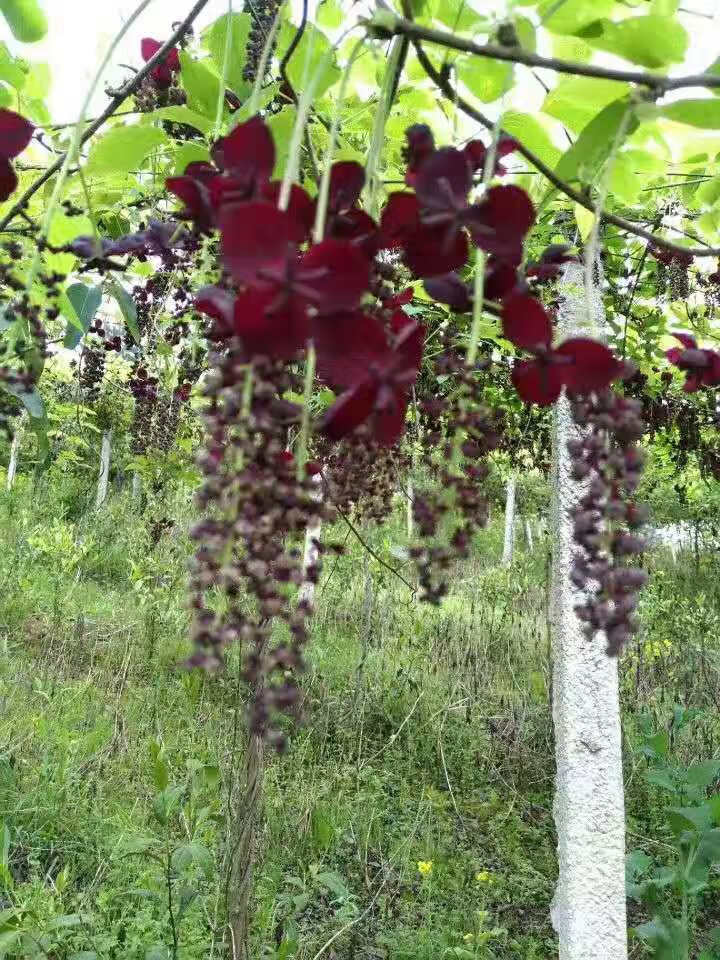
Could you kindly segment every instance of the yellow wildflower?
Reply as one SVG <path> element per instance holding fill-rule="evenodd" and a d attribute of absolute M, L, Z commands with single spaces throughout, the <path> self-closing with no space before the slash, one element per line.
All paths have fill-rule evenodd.
<path fill-rule="evenodd" d="M 424 876 L 427 876 L 431 874 L 433 869 L 433 861 L 418 861 L 417 868 L 420 874 Z"/>
<path fill-rule="evenodd" d="M 465 933 L 463 936 L 463 941 L 466 943 L 471 943 L 475 939 L 473 933 Z"/>
<path fill-rule="evenodd" d="M 489 871 L 483 870 L 475 874 L 475 882 L 481 886 L 492 886 L 495 882 L 495 877 Z"/>

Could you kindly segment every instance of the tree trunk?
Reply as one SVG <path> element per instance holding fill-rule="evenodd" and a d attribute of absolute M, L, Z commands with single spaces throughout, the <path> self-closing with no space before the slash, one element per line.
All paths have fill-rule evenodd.
<path fill-rule="evenodd" d="M 13 487 L 17 471 L 17 468 L 22 430 L 22 420 L 17 422 L 13 435 L 10 452 L 10 456 L 7 475 L 6 488 L 9 492 Z"/>
<path fill-rule="evenodd" d="M 584 599 L 582 592 L 572 584 L 569 576 L 573 551 L 573 529 L 569 511 L 583 493 L 585 484 L 573 480 L 567 441 L 578 434 L 564 393 L 555 406 L 553 431 L 552 524 L 553 550 L 551 618 L 553 672 L 553 713 L 557 777 L 554 814 L 558 839 L 559 878 L 552 908 L 552 921 L 559 937 L 559 960 L 627 960 L 627 938 L 624 864 L 625 848 L 625 825 L 617 662 L 605 654 L 605 637 L 601 633 L 588 640 L 573 608 Z M 599 286 L 593 286 L 592 318 L 585 302 L 583 268 L 572 263 L 566 268 L 562 284 L 558 339 L 576 335 L 603 336 L 604 321 Z"/>
<path fill-rule="evenodd" d="M 298 593 L 298 602 L 306 602 L 313 603 L 316 584 L 307 580 L 307 571 L 318 562 L 319 551 L 314 541 L 319 541 L 322 530 L 322 521 L 318 518 L 315 522 L 308 525 L 305 536 L 302 572 L 303 580 Z M 312 478 L 315 485 L 314 498 L 319 501 L 322 497 L 322 476 L 317 474 Z"/>
<path fill-rule="evenodd" d="M 532 552 L 534 548 L 533 534 L 531 521 L 529 519 L 525 519 L 524 523 L 526 539 L 527 547 L 529 552 Z"/>
<path fill-rule="evenodd" d="M 96 502 L 96 508 L 100 508 L 105 501 L 107 496 L 110 469 L 111 441 L 112 431 L 108 430 L 103 433 L 100 460 L 100 467 L 97 487 Z"/>
<path fill-rule="evenodd" d="M 505 524 L 504 531 L 504 542 L 502 560 L 502 566 L 508 566 L 512 563 L 514 543 L 515 509 L 516 495 L 516 484 L 517 478 L 515 470 L 512 470 L 508 478 L 506 488 Z"/>

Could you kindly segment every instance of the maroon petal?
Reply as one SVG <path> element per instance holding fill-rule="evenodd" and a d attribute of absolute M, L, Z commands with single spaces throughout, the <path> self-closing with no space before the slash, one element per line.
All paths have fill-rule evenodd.
<path fill-rule="evenodd" d="M 7 159 L 13 158 L 19 154 L 28 146 L 35 128 L 30 122 L 20 115 L 10 110 L 0 109 L 0 158 Z"/>
<path fill-rule="evenodd" d="M 456 273 L 448 273 L 440 276 L 426 278 L 423 284 L 427 293 L 438 302 L 447 304 L 455 311 L 461 313 L 469 312 L 472 308 L 472 300 L 470 288 Z"/>
<path fill-rule="evenodd" d="M 552 337 L 552 329 L 549 317 L 542 305 L 538 300 L 528 295 L 516 295 L 507 300 L 503 306 L 502 319 L 503 333 L 506 338 L 523 350 L 536 351 L 549 348 Z"/>
<path fill-rule="evenodd" d="M 217 176 L 218 172 L 216 168 L 210 163 L 203 161 L 192 161 L 186 167 L 183 174 L 192 178 L 207 186 Z"/>
<path fill-rule="evenodd" d="M 521 292 L 521 286 L 515 266 L 508 262 L 494 260 L 488 265 L 484 282 L 484 297 L 491 300 L 503 300 L 515 293 Z M 522 288 L 526 287 L 523 283 Z"/>
<path fill-rule="evenodd" d="M 541 363 L 535 359 L 516 361 L 512 371 L 512 381 L 521 398 L 527 403 L 535 403 L 542 406 L 550 405 L 559 397 L 563 382 L 559 371 L 559 367 L 553 364 Z"/>
<path fill-rule="evenodd" d="M 417 173 L 424 162 L 435 150 L 434 138 L 432 132 L 426 124 L 414 124 L 406 130 L 407 145 L 404 152 L 404 157 L 407 164 L 406 183 L 410 186 L 414 185 Z"/>
<path fill-rule="evenodd" d="M 394 248 L 402 245 L 410 234 L 416 229 L 419 223 L 419 209 L 417 197 L 411 192 L 398 192 L 390 195 L 381 215 L 379 240 L 380 248 Z"/>
<path fill-rule="evenodd" d="M 404 390 L 398 389 L 380 388 L 376 402 L 376 413 L 374 422 L 373 435 L 377 442 L 385 446 L 392 446 L 404 432 L 407 406 L 407 395 Z"/>
<path fill-rule="evenodd" d="M 366 380 L 341 395 L 330 407 L 325 414 L 321 422 L 321 431 L 332 440 L 338 440 L 350 433 L 368 419 L 373 412 L 378 388 L 375 382 Z"/>
<path fill-rule="evenodd" d="M 301 260 L 298 274 L 299 282 L 306 289 L 313 292 L 312 301 L 320 312 L 330 313 L 339 310 L 352 310 L 368 290 L 370 281 L 370 262 L 359 248 L 351 243 L 333 239 L 329 239 L 311 247 Z"/>
<path fill-rule="evenodd" d="M 296 184 L 291 184 L 290 194 L 287 211 L 294 220 L 303 227 L 305 233 L 308 237 L 314 225 L 315 211 L 315 204 L 304 189 Z M 262 197 L 277 207 L 281 188 L 281 180 L 275 180 L 268 183 L 262 188 Z"/>
<path fill-rule="evenodd" d="M 238 283 L 252 283 L 257 281 L 259 271 L 271 269 L 279 270 L 285 262 L 289 253 L 303 240 L 303 231 L 294 219 L 286 212 L 264 203 L 249 203 L 230 209 L 223 214 L 220 222 L 222 238 L 221 245 L 223 263 Z"/>
<path fill-rule="evenodd" d="M 285 308 L 273 309 L 274 292 L 255 289 L 249 289 L 236 297 L 233 321 L 234 333 L 241 338 L 246 349 L 250 355 L 265 355 L 284 360 L 290 359 L 303 347 L 310 335 L 310 323 L 306 311 L 294 301 L 289 301 Z"/>
<path fill-rule="evenodd" d="M 615 357 L 610 349 L 597 341 L 584 338 L 572 338 L 563 342 L 555 352 L 556 359 L 565 358 L 571 362 L 559 365 L 563 384 L 571 391 L 582 395 L 605 388 L 622 373 L 623 366 Z"/>
<path fill-rule="evenodd" d="M 232 336 L 234 331 L 233 327 L 235 298 L 230 292 L 217 286 L 212 285 L 205 287 L 198 291 L 195 298 L 195 305 L 197 310 L 213 319 L 214 323 L 209 334 L 211 340 L 220 341 Z"/>
<path fill-rule="evenodd" d="M 208 189 L 198 180 L 186 175 L 166 179 L 166 188 L 185 203 L 185 207 L 176 215 L 184 219 L 191 219 L 202 232 L 209 232 L 213 222 L 213 216 Z"/>
<path fill-rule="evenodd" d="M 373 219 L 364 211 L 358 208 L 354 208 L 342 213 L 329 215 L 326 227 L 326 235 L 337 239 L 346 240 L 361 248 L 366 256 L 370 259 L 377 253 L 378 247 L 377 227 Z"/>
<path fill-rule="evenodd" d="M 535 212 L 532 202 L 525 191 L 513 185 L 491 187 L 481 202 L 468 210 L 466 214 L 466 222 L 477 246 L 504 259 L 517 257 L 522 248 L 523 241 L 535 219 Z"/>
<path fill-rule="evenodd" d="M 673 332 L 672 336 L 673 336 L 681 342 L 686 349 L 697 349 L 697 340 L 692 336 L 682 332 Z"/>
<path fill-rule="evenodd" d="M 275 162 L 275 149 L 272 134 L 262 118 L 257 115 L 235 128 L 228 136 L 219 140 L 212 149 L 211 153 L 213 160 L 219 168 L 226 171 L 254 188 L 259 189 L 270 180 Z"/>
<path fill-rule="evenodd" d="M 333 164 L 330 174 L 329 193 L 328 204 L 331 211 L 336 213 L 346 211 L 355 206 L 358 201 L 365 182 L 365 170 L 359 163 L 352 161 L 342 161 Z"/>
<path fill-rule="evenodd" d="M 0 157 L 0 202 L 7 200 L 17 188 L 18 181 L 17 176 L 10 162 L 6 159 Z"/>
<path fill-rule="evenodd" d="M 376 317 L 357 311 L 339 313 L 315 318 L 312 327 L 312 334 L 317 356 L 317 372 L 320 379 L 332 386 L 345 387 L 353 386 L 366 378 L 371 365 L 379 367 L 386 362 L 390 353 L 383 325 Z"/>
<path fill-rule="evenodd" d="M 420 225 L 405 239 L 405 263 L 416 277 L 430 277 L 448 273 L 458 269 L 467 263 L 468 253 L 468 244 L 465 232 L 453 230 L 448 231 L 445 227 L 429 227 Z"/>
<path fill-rule="evenodd" d="M 483 142 L 479 140 L 474 140 L 467 143 L 463 151 L 470 166 L 473 172 L 483 171 L 487 152 L 487 148 Z"/>
<path fill-rule="evenodd" d="M 462 209 L 467 201 L 467 195 L 472 185 L 472 171 L 467 158 L 463 152 L 454 148 L 449 147 L 437 150 L 424 161 L 415 181 L 415 191 L 421 206 L 433 210 L 453 210 Z"/>
<path fill-rule="evenodd" d="M 383 306 L 387 309 L 393 309 L 410 303 L 413 298 L 414 292 L 412 287 L 409 287 L 404 290 L 387 298 L 383 302 Z"/>
<path fill-rule="evenodd" d="M 684 350 L 678 347 L 679 348 L 671 348 L 665 351 L 665 355 L 668 361 L 674 365 L 678 366 L 680 364 L 678 362 Z"/>
<path fill-rule="evenodd" d="M 391 320 L 391 328 L 398 337 L 394 345 L 394 350 L 398 358 L 394 368 L 394 381 L 404 383 L 414 381 L 421 364 L 426 332 L 426 327 L 418 323 L 401 310 L 397 310 Z"/>
<path fill-rule="evenodd" d="M 148 62 L 158 51 L 162 47 L 162 43 L 152 38 L 143 38 L 141 41 L 141 54 L 145 62 Z"/>

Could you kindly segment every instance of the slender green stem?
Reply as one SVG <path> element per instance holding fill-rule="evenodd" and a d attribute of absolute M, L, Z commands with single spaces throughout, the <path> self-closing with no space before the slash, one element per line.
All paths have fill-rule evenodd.
<path fill-rule="evenodd" d="M 315 376 L 316 362 L 316 353 L 313 341 L 309 340 L 307 346 L 303 401 L 303 409 L 296 456 L 297 470 L 297 480 L 301 481 L 305 474 L 305 467 L 308 457 L 308 443 L 310 427 L 310 403 Z"/>
<path fill-rule="evenodd" d="M 228 0 L 227 26 L 225 40 L 223 62 L 221 80 L 216 111 L 216 115 L 213 130 L 213 140 L 219 136 L 223 117 L 223 111 L 228 72 L 233 31 L 233 0 Z"/>
<path fill-rule="evenodd" d="M 591 329 L 596 322 L 593 306 L 594 276 L 594 270 L 597 257 L 601 215 L 607 199 L 611 179 L 619 149 L 625 139 L 630 121 L 634 111 L 634 106 L 632 102 L 627 106 L 617 130 L 604 168 L 596 202 L 594 208 L 594 219 L 589 237 L 585 245 L 584 270 L 585 296 L 588 323 Z"/>
<path fill-rule="evenodd" d="M 277 207 L 281 210 L 286 210 L 289 202 L 292 183 L 296 180 L 299 168 L 301 146 L 307 121 L 312 104 L 316 88 L 320 78 L 332 61 L 336 48 L 355 27 L 354 26 L 342 34 L 335 44 L 329 48 L 309 77 L 298 101 L 296 118 L 289 147 L 288 157 L 281 185 Z"/>
<path fill-rule="evenodd" d="M 74 129 L 69 147 L 66 153 L 41 223 L 39 238 L 46 238 L 56 211 L 69 169 L 77 158 L 85 120 L 90 102 L 108 65 L 111 61 L 120 43 L 134 23 L 153 0 L 143 0 L 123 25 L 108 49 L 91 83 L 83 103 Z M 26 289 L 30 289 L 39 268 L 41 257 L 39 248 L 31 264 L 26 281 Z"/>
<path fill-rule="evenodd" d="M 330 176 L 337 140 L 341 114 L 345 99 L 350 76 L 354 63 L 364 46 L 364 38 L 360 38 L 355 45 L 352 50 L 343 74 L 337 98 L 335 102 L 324 166 L 317 199 L 313 236 L 314 242 L 318 243 L 323 239 L 329 194 Z"/>
<path fill-rule="evenodd" d="M 271 26 L 265 41 L 260 59 L 258 63 L 257 71 L 250 99 L 249 114 L 250 118 L 258 112 L 262 86 L 268 63 L 271 56 L 274 45 L 276 35 L 278 31 L 280 23 L 280 15 L 282 8 L 282 3 Z"/>
<path fill-rule="evenodd" d="M 384 131 L 392 104 L 391 99 L 392 92 L 395 88 L 395 79 L 400 60 L 402 49 L 402 37 L 397 37 L 393 40 L 383 83 L 383 87 L 376 111 L 370 148 L 366 165 L 366 185 L 367 207 L 369 213 L 372 217 L 377 218 L 380 206 L 380 185 L 378 175 L 380 155 L 384 141 Z"/>

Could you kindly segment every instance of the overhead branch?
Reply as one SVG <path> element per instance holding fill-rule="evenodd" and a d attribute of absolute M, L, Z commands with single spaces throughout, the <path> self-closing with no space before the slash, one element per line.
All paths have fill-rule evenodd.
<path fill-rule="evenodd" d="M 141 69 L 114 93 L 106 109 L 89 125 L 80 138 L 79 145 L 83 144 L 93 136 L 117 110 L 120 105 L 134 92 L 139 88 L 143 81 L 165 58 L 171 49 L 180 40 L 208 2 L 208 0 L 197 0 L 190 12 L 178 25 L 170 37 L 144 65 Z M 0 231 L 4 230 L 7 226 L 24 208 L 30 198 L 61 169 L 66 155 L 62 154 L 43 174 L 28 187 L 7 213 L 0 221 Z"/>
<path fill-rule="evenodd" d="M 392 21 L 383 19 L 377 26 L 383 34 L 392 34 L 410 37 L 412 41 L 419 40 L 489 59 L 522 64 L 531 67 L 548 69 L 561 73 L 638 84 L 660 94 L 673 90 L 690 87 L 720 88 L 720 76 L 705 73 L 673 77 L 639 71 L 617 69 L 541 56 L 517 46 L 508 46 L 497 44 L 479 44 L 453 33 L 422 26 L 409 19 L 398 17 Z"/>
<path fill-rule="evenodd" d="M 600 219 L 649 242 L 655 246 L 674 252 L 695 257 L 720 257 L 720 248 L 708 246 L 700 247 L 689 247 L 675 244 L 660 235 L 655 234 L 616 214 L 603 210 L 600 215 Z M 490 132 L 494 130 L 496 123 L 460 96 L 447 77 L 434 67 L 419 41 L 415 38 L 413 43 L 418 60 L 426 73 L 451 102 Z M 575 202 L 595 214 L 595 205 L 586 194 L 576 189 L 557 175 L 554 170 L 520 141 L 516 135 L 503 131 L 504 135 L 511 137 L 517 144 L 517 151 L 533 166 L 557 189 Z"/>

